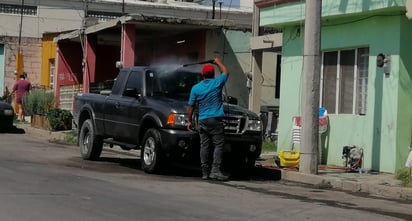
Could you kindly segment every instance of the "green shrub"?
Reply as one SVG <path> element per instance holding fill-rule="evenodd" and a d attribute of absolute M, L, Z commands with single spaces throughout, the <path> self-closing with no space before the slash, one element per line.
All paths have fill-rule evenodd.
<path fill-rule="evenodd" d="M 263 153 L 268 152 L 276 152 L 277 150 L 277 142 L 273 141 L 264 141 L 262 145 L 262 151 Z"/>
<path fill-rule="evenodd" d="M 44 116 L 48 111 L 54 107 L 54 95 L 52 91 L 46 91 L 43 89 L 33 89 L 32 91 L 23 97 L 23 107 L 26 114 L 27 115 L 42 115 Z"/>
<path fill-rule="evenodd" d="M 72 115 L 70 111 L 58 108 L 52 108 L 54 109 L 50 109 L 46 114 L 46 117 L 48 120 L 52 131 L 69 130 L 72 128 Z"/>
<path fill-rule="evenodd" d="M 396 179 L 400 180 L 402 185 L 402 186 L 407 187 L 412 187 L 412 181 L 411 172 L 409 168 L 403 168 L 405 169 L 398 170 L 395 175 Z"/>

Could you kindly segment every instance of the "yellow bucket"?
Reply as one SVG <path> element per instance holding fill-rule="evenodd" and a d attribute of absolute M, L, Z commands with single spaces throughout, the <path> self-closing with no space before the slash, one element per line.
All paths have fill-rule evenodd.
<path fill-rule="evenodd" d="M 296 150 L 282 150 L 278 152 L 278 156 L 280 160 L 280 166 L 283 167 L 299 167 L 300 159 L 300 152 Z"/>

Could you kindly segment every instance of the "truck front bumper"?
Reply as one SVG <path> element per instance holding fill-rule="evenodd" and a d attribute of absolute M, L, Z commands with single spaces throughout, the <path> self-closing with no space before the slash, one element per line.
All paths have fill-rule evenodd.
<path fill-rule="evenodd" d="M 194 154 L 199 153 L 199 147 L 200 141 L 198 133 L 193 131 L 170 129 L 161 129 L 160 132 L 161 136 L 162 148 L 167 156 L 175 155 L 179 156 L 186 155 L 191 153 Z"/>
<path fill-rule="evenodd" d="M 161 129 L 160 131 L 162 143 L 162 148 L 167 156 L 176 155 L 181 156 L 192 155 L 199 156 L 200 142 L 200 138 L 197 132 L 193 131 L 180 130 L 170 129 Z M 253 155 L 258 158 L 261 152 L 262 140 L 262 136 L 258 133 L 249 133 L 247 132 L 243 134 L 225 134 L 225 141 L 224 152 L 231 153 L 229 152 L 245 153 Z"/>

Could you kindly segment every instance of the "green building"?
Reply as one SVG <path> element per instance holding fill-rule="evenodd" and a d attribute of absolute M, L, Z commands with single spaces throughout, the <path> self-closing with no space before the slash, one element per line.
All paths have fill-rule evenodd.
<path fill-rule="evenodd" d="M 322 56 L 320 99 L 320 105 L 327 109 L 329 121 L 328 130 L 321 137 L 321 164 L 345 166 L 342 156 L 343 146 L 356 146 L 363 150 L 362 167 L 369 170 L 393 173 L 404 166 L 411 146 L 412 121 L 412 20 L 408 19 L 407 9 L 411 3 L 405 0 L 370 0 L 366 1 L 354 0 L 322 0 L 321 46 Z M 291 0 L 287 1 L 272 1 L 274 4 L 260 4 L 259 11 L 260 26 L 281 29 L 283 34 L 281 69 L 281 77 L 278 131 L 278 150 L 292 148 L 293 118 L 301 115 L 302 84 L 303 68 L 305 1 Z"/>

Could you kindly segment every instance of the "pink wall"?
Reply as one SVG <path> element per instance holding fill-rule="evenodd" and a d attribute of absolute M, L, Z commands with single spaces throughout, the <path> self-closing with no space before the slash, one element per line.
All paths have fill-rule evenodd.
<path fill-rule="evenodd" d="M 135 25 L 133 24 L 123 24 L 122 27 L 121 51 L 121 60 L 123 63 L 123 67 L 130 67 L 136 65 L 134 64 L 135 58 Z"/>
<path fill-rule="evenodd" d="M 56 60 L 56 75 L 54 80 L 55 86 L 54 90 L 56 107 L 58 107 L 60 102 L 60 87 L 67 85 L 75 85 L 82 84 L 82 51 L 80 45 L 75 43 L 64 42 L 66 43 L 59 43 L 58 46 Z"/>

